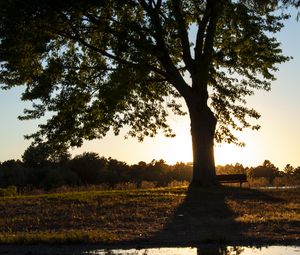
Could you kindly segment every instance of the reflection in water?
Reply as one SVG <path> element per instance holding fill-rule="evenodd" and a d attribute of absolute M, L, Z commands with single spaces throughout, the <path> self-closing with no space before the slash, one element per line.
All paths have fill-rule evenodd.
<path fill-rule="evenodd" d="M 199 247 L 171 248 L 124 249 L 97 249 L 96 246 L 78 246 L 74 245 L 58 246 L 53 245 L 47 246 L 31 246 L 6 246 L 4 247 L 0 246 L 0 254 L 13 255 L 17 254 L 20 255 L 26 255 L 30 254 L 35 255 L 102 255 L 300 255 L 300 246 L 272 246 L 259 248 L 255 247 L 237 246 L 228 246 L 204 245 Z"/>
<path fill-rule="evenodd" d="M 187 248 L 160 248 L 138 249 L 127 249 L 121 250 L 117 249 L 111 250 L 99 250 L 83 251 L 80 255 L 135 255 L 254 255 L 252 254 L 259 255 L 299 255 L 300 251 L 300 247 L 292 246 L 273 246 L 258 248 L 247 247 L 237 246 L 215 246 L 206 246 L 194 248 L 193 247 Z"/>
<path fill-rule="evenodd" d="M 197 252 L 197 255 L 241 255 L 244 250 L 244 248 L 239 246 L 229 247 L 224 246 L 224 247 L 215 246 L 212 246 L 208 247 L 204 247 L 206 248 L 200 247 L 202 248 L 196 248 Z"/>

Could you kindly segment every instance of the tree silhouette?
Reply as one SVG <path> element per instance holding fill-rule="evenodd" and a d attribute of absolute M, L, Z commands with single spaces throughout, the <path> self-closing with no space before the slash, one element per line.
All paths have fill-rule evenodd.
<path fill-rule="evenodd" d="M 99 157 L 98 153 L 88 152 L 83 153 L 83 154 L 75 156 L 70 162 L 70 169 L 78 175 L 80 179 L 83 184 L 95 184 L 99 182 L 100 175 L 100 171 L 104 169 L 108 161 L 104 158 Z"/>
<path fill-rule="evenodd" d="M 268 160 L 265 160 L 262 165 L 258 166 L 254 168 L 250 168 L 249 173 L 250 177 L 254 178 L 258 178 L 263 177 L 267 179 L 269 183 L 270 184 L 272 185 L 275 178 L 276 177 L 280 176 L 280 173 L 278 168 Z"/>
<path fill-rule="evenodd" d="M 295 170 L 294 167 L 289 164 L 287 164 L 284 168 L 283 170 L 285 174 L 289 175 L 293 174 Z"/>
<path fill-rule="evenodd" d="M 84 139 L 102 138 L 111 128 L 117 135 L 124 126 L 132 127 L 127 134 L 141 140 L 146 136 L 154 136 L 161 128 L 168 137 L 174 135 L 167 122 L 168 109 L 179 115 L 184 114 L 177 99 L 182 96 L 190 114 L 193 152 L 193 183 L 199 185 L 211 185 L 215 184 L 214 141 L 240 143 L 232 131 L 246 128 L 259 129 L 258 124 L 249 122 L 249 118 L 259 119 L 259 114 L 253 109 L 245 106 L 245 97 L 253 94 L 255 89 L 270 90 L 270 82 L 275 79 L 273 72 L 278 64 L 289 59 L 281 54 L 279 44 L 272 35 L 282 28 L 282 22 L 287 16 L 277 12 L 280 1 L 270 0 L 242 0 L 238 1 L 220 0 L 195 1 L 191 0 L 131 0 L 97 1 L 27 0 L 0 0 L 1 25 L 0 30 L 0 59 L 1 63 L 0 82 L 6 84 L 5 88 L 10 88 L 16 85 L 27 85 L 21 99 L 33 101 L 33 109 L 25 109 L 25 115 L 21 119 L 39 118 L 49 111 L 51 114 L 46 124 L 42 124 L 37 132 L 26 138 L 34 138 L 36 143 L 46 141 L 58 147 L 80 146 Z"/>
<path fill-rule="evenodd" d="M 25 151 L 22 156 L 22 160 L 23 162 L 26 167 L 40 167 L 47 166 L 53 164 L 62 164 L 68 161 L 71 157 L 71 155 L 66 148 L 60 150 L 56 150 L 47 143 L 39 143 L 35 145 L 30 145 Z"/>

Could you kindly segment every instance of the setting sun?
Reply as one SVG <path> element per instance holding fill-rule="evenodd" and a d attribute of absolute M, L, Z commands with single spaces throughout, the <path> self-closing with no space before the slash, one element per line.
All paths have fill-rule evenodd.
<path fill-rule="evenodd" d="M 159 146 L 158 151 L 159 149 L 161 157 L 169 164 L 174 164 L 177 162 L 192 162 L 192 149 L 191 138 L 189 134 L 189 130 L 186 130 L 185 126 L 180 126 L 178 132 L 177 130 L 176 137 L 173 139 L 167 139 L 170 140 L 166 145 L 167 146 Z M 165 139 L 160 140 L 162 141 L 158 141 L 159 144 L 164 143 Z"/>
<path fill-rule="evenodd" d="M 230 164 L 238 162 L 240 163 L 244 163 L 249 160 L 247 157 L 246 153 L 245 148 L 242 148 L 235 145 L 229 144 L 222 144 L 220 145 L 216 145 L 215 148 L 215 160 L 217 165 L 221 165 Z"/>

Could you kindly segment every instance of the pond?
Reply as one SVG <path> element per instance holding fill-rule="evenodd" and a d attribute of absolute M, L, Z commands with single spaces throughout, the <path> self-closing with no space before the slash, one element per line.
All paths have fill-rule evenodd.
<path fill-rule="evenodd" d="M 119 249 L 111 250 L 102 250 L 86 251 L 81 254 L 106 255 L 253 255 L 300 255 L 300 246 L 282 246 L 256 247 L 230 246 L 219 247 L 217 246 L 203 246 L 195 248 L 194 247 L 184 248 L 158 248 L 138 249 L 117 250 Z"/>
<path fill-rule="evenodd" d="M 34 246 L 5 246 L 7 247 L 0 246 L 0 255 L 5 254 L 12 255 L 10 254 L 29 255 L 27 254 L 36 255 L 100 255 L 300 255 L 300 246 L 276 246 L 260 247 L 238 246 L 224 246 L 208 245 L 197 247 L 188 247 L 158 248 L 128 249 L 99 249 L 94 246 L 83 246 L 79 245 L 63 246 L 41 246 L 38 245 Z"/>

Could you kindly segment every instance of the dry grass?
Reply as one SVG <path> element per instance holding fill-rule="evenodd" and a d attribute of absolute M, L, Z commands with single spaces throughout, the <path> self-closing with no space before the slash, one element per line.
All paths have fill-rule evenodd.
<path fill-rule="evenodd" d="M 92 243 L 113 244 L 124 243 L 189 244 L 213 242 L 214 243 L 249 243 L 253 242 L 299 244 L 300 224 L 300 189 L 286 190 L 261 191 L 228 187 L 222 187 L 211 189 L 195 189 L 189 190 L 185 187 L 132 190 L 75 192 L 4 198 L 0 198 L 0 243 Z"/>

